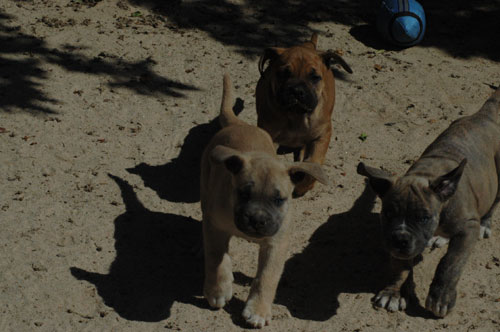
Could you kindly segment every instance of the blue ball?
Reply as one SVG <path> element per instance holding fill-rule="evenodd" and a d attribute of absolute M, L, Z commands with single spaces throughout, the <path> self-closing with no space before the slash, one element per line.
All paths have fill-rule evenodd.
<path fill-rule="evenodd" d="M 377 18 L 377 28 L 381 35 L 389 42 L 398 46 L 405 47 L 413 46 L 422 40 L 425 32 L 426 24 L 425 14 L 422 6 L 416 0 L 383 0 Z"/>

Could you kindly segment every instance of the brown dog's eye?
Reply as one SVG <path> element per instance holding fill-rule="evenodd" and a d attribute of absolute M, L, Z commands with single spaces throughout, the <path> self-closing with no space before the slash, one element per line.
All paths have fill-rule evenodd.
<path fill-rule="evenodd" d="M 283 67 L 285 68 L 281 68 L 277 73 L 277 75 L 280 79 L 284 80 L 288 79 L 291 75 L 291 73 L 290 68 L 286 67 Z"/>
<path fill-rule="evenodd" d="M 314 72 L 310 74 L 310 81 L 314 84 L 315 84 L 322 80 L 322 77 L 317 74 Z"/>

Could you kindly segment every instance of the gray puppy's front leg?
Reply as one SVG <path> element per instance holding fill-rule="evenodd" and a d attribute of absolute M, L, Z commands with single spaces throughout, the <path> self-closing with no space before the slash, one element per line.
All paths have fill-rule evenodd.
<path fill-rule="evenodd" d="M 401 288 L 406 281 L 412 282 L 412 269 L 414 265 L 413 259 L 407 260 L 400 260 L 391 256 L 391 274 L 392 281 L 390 285 L 386 287 L 377 294 L 373 300 L 374 305 L 386 309 L 391 312 L 406 309 L 407 301 L 407 297 L 403 296 Z"/>
<path fill-rule="evenodd" d="M 455 305 L 457 293 L 456 288 L 465 264 L 471 253 L 473 247 L 478 240 L 480 220 L 470 220 L 466 222 L 465 230 L 450 239 L 448 250 L 446 254 L 441 260 L 437 267 L 435 275 L 430 287 L 428 296 L 426 300 L 426 309 L 432 312 L 438 317 L 444 317 Z"/>

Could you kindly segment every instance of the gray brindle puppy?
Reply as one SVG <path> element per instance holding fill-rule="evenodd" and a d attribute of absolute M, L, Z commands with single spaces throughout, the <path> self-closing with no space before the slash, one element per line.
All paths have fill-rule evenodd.
<path fill-rule="evenodd" d="M 445 244 L 443 239 L 449 239 L 448 251 L 438 264 L 426 301 L 426 309 L 440 317 L 445 317 L 455 304 L 457 295 L 457 285 L 466 262 L 479 238 L 487 238 L 491 236 L 491 217 L 500 198 L 499 189 L 500 159 L 500 87 L 486 102 L 477 113 L 456 120 L 426 149 L 422 155 L 410 168 L 404 176 L 396 178 L 381 170 L 365 166 L 362 162 L 358 166 L 358 173 L 368 177 L 371 186 L 382 200 L 381 220 L 383 241 L 391 257 L 393 281 L 374 298 L 374 304 L 390 311 L 405 310 L 407 301 L 406 294 L 402 294 L 402 285 L 407 281 L 412 282 L 412 267 L 417 264 L 426 245 L 431 244 L 438 246 Z"/>

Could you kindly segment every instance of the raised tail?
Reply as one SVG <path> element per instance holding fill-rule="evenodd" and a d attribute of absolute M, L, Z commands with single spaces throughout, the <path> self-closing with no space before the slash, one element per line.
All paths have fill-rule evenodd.
<path fill-rule="evenodd" d="M 497 89 L 489 98 L 484 104 L 478 112 L 479 113 L 485 113 L 497 123 L 500 124 L 499 118 L 500 108 L 500 85 Z"/>
<path fill-rule="evenodd" d="M 221 106 L 219 118 L 219 122 L 223 128 L 232 125 L 245 123 L 238 118 L 234 113 L 232 109 L 233 98 L 232 95 L 232 83 L 229 75 L 225 72 L 223 79 L 223 90 Z"/>

